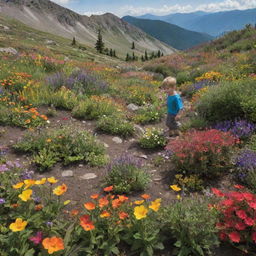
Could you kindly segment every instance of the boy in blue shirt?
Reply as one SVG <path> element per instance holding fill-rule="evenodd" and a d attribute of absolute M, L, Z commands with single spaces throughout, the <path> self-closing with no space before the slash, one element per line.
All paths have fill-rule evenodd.
<path fill-rule="evenodd" d="M 167 94 L 167 115 L 166 124 L 169 129 L 169 135 L 172 136 L 179 135 L 178 128 L 178 124 L 176 120 L 176 117 L 179 112 L 179 111 L 183 109 L 183 105 L 182 100 L 179 94 L 175 91 L 176 87 L 176 79 L 172 77 L 168 77 L 163 80 L 163 81 L 161 86 Z"/>

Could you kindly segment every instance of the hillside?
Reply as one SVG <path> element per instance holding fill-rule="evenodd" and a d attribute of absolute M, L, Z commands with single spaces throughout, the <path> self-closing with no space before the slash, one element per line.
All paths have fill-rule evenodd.
<path fill-rule="evenodd" d="M 224 33 L 229 31 L 242 29 L 246 24 L 255 24 L 256 20 L 256 9 L 249 9 L 247 10 L 241 10 L 227 11 L 212 13 L 201 12 L 185 13 L 179 13 L 162 16 L 157 16 L 149 14 L 137 17 L 139 18 L 157 20 L 161 20 L 167 22 L 171 24 L 175 24 L 182 27 L 190 30 L 209 34 L 213 36 L 218 36 Z"/>
<path fill-rule="evenodd" d="M 126 16 L 122 19 L 141 29 L 152 36 L 156 38 L 177 49 L 182 50 L 190 48 L 213 39 L 210 35 L 200 33 L 192 31 L 187 30 L 180 27 L 163 21 L 157 20 L 144 19 L 140 19 L 129 16 Z"/>
<path fill-rule="evenodd" d="M 141 53 L 145 51 L 145 49 L 152 51 L 161 50 L 165 55 L 173 53 L 175 50 L 167 45 L 148 35 L 144 32 L 130 25 L 112 14 L 108 13 L 101 15 L 94 15 L 90 17 L 80 15 L 72 11 L 47 0 L 36 0 L 32 1 L 28 0 L 20 0 L 22 1 L 12 0 L 8 1 L 0 0 L 0 14 L 16 19 L 36 29 L 71 39 L 74 37 L 79 41 L 88 46 L 94 47 L 97 36 L 98 29 L 102 30 L 103 37 L 106 47 L 115 48 L 117 54 L 125 55 L 130 50 L 133 40 L 137 46 L 135 52 Z"/>

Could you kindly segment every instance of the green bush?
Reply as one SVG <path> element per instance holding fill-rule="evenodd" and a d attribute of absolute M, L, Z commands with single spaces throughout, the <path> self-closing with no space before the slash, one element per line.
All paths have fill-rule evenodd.
<path fill-rule="evenodd" d="M 100 165 L 104 164 L 106 160 L 104 154 L 104 147 L 96 142 L 95 138 L 87 132 L 83 131 L 77 131 L 70 128 L 62 129 L 55 130 L 47 130 L 39 133 L 35 133 L 29 132 L 18 142 L 14 145 L 14 149 L 17 151 L 29 153 L 33 154 L 33 161 L 38 167 L 39 171 L 44 171 L 52 167 L 55 163 L 59 162 L 63 162 L 65 165 L 81 161 L 87 163 L 91 165 Z"/>
<path fill-rule="evenodd" d="M 173 76 L 175 74 L 174 70 L 171 70 L 171 68 L 166 66 L 162 64 L 160 65 L 149 65 L 143 68 L 147 71 L 150 71 L 155 73 L 159 73 L 163 75 L 165 77 L 169 76 Z"/>
<path fill-rule="evenodd" d="M 182 126 L 179 128 L 183 131 L 189 131 L 187 130 L 194 129 L 201 130 L 207 127 L 208 125 L 208 123 L 204 118 L 196 116 L 194 117 L 192 117 L 183 123 L 182 122 Z"/>
<path fill-rule="evenodd" d="M 176 78 L 177 80 L 177 84 L 180 85 L 187 82 L 191 81 L 191 77 L 189 72 L 187 71 L 182 71 L 178 73 Z"/>
<path fill-rule="evenodd" d="M 112 116 L 105 116 L 101 117 L 97 123 L 97 129 L 108 134 L 116 135 L 120 135 L 120 136 L 125 138 L 133 135 L 135 130 L 133 124 L 125 120 L 124 117 L 115 115 L 110 115 Z"/>
<path fill-rule="evenodd" d="M 251 136 L 251 137 L 248 143 L 248 147 L 252 150 L 256 151 L 256 135 L 255 135 Z"/>
<path fill-rule="evenodd" d="M 256 98 L 255 96 L 256 94 L 252 94 L 252 95 L 243 99 L 242 100 L 241 105 L 244 112 L 247 117 L 247 119 L 253 121 L 251 122 L 256 122 Z M 256 85 L 255 86 L 256 88 Z"/>
<path fill-rule="evenodd" d="M 148 149 L 162 148 L 166 145 L 167 141 L 164 135 L 162 130 L 154 128 L 148 128 L 139 141 L 139 145 L 143 148 Z"/>
<path fill-rule="evenodd" d="M 127 155 L 123 155 L 112 162 L 109 166 L 107 172 L 108 172 L 104 182 L 106 186 L 113 185 L 115 193 L 129 193 L 139 191 L 144 191 L 146 188 L 150 180 L 149 176 L 142 168 L 142 164 L 136 159 L 131 156 Z"/>
<path fill-rule="evenodd" d="M 170 233 L 170 234 L 176 241 L 175 245 L 178 249 L 177 255 L 182 256 L 189 256 L 193 255 L 198 256 L 210 255 L 213 248 L 219 244 L 217 234 L 217 230 L 215 227 L 217 220 L 217 212 L 213 209 L 208 208 L 209 201 L 207 201 L 202 198 L 187 198 L 173 204 L 165 210 L 163 217 L 163 221 L 165 222 L 165 227 Z"/>
<path fill-rule="evenodd" d="M 249 112 L 248 111 L 254 108 L 255 101 L 252 101 L 252 107 L 245 104 L 246 100 L 252 96 L 250 95 L 256 95 L 256 88 L 255 81 L 248 79 L 249 80 L 244 80 L 228 82 L 223 82 L 219 85 L 209 88 L 208 92 L 203 95 L 196 106 L 196 110 L 200 116 L 211 122 L 221 121 L 233 119 L 240 117 L 244 117 L 246 115 L 245 111 Z"/>

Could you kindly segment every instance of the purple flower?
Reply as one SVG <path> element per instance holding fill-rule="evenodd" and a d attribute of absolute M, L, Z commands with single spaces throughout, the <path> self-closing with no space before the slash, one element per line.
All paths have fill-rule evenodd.
<path fill-rule="evenodd" d="M 47 223 L 46 221 L 46 225 L 50 227 L 54 226 L 53 225 L 53 222 L 48 221 Z"/>
<path fill-rule="evenodd" d="M 35 196 L 31 198 L 37 203 L 40 203 L 41 202 L 41 198 L 39 197 L 38 197 Z"/>
<path fill-rule="evenodd" d="M 0 204 L 4 204 L 6 202 L 4 198 L 0 198 Z"/>
<path fill-rule="evenodd" d="M 34 172 L 33 171 L 29 171 L 27 170 L 25 171 L 20 174 L 20 178 L 24 180 L 27 179 L 32 179 L 33 177 Z"/>
<path fill-rule="evenodd" d="M 230 121 L 224 121 L 216 124 L 211 128 L 215 129 L 220 130 L 224 132 L 231 132 L 231 133 L 239 138 L 244 139 L 249 137 L 253 134 L 256 129 L 256 125 L 245 120 L 241 120 L 237 119 L 238 120 Z"/>
<path fill-rule="evenodd" d="M 9 170 L 9 169 L 6 164 L 2 164 L 4 165 L 0 165 L 0 172 L 10 171 Z"/>

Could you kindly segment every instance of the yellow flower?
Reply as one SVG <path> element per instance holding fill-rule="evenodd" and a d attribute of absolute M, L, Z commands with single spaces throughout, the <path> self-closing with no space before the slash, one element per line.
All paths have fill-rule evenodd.
<path fill-rule="evenodd" d="M 157 199 L 154 201 L 152 201 L 149 207 L 151 209 L 155 211 L 156 213 L 159 209 L 161 204 L 161 199 L 159 199 L 161 198 Z"/>
<path fill-rule="evenodd" d="M 177 195 L 177 199 L 180 200 L 182 199 L 180 195 Z"/>
<path fill-rule="evenodd" d="M 24 230 L 28 223 L 27 221 L 23 221 L 21 218 L 17 218 L 14 223 L 11 223 L 9 227 L 13 232 L 18 232 Z"/>
<path fill-rule="evenodd" d="M 25 190 L 34 185 L 35 184 L 35 180 L 29 179 L 25 180 L 24 179 L 24 183 L 26 186 L 24 188 Z"/>
<path fill-rule="evenodd" d="M 24 184 L 23 182 L 20 182 L 12 186 L 14 189 L 18 189 L 22 187 Z"/>
<path fill-rule="evenodd" d="M 58 182 L 58 180 L 53 177 L 51 177 L 47 179 L 48 182 L 52 184 L 54 184 Z"/>
<path fill-rule="evenodd" d="M 176 185 L 171 185 L 170 188 L 175 191 L 177 192 L 181 191 L 181 188 Z"/>
<path fill-rule="evenodd" d="M 71 201 L 70 200 L 66 200 L 64 203 L 64 205 L 68 205 Z"/>
<path fill-rule="evenodd" d="M 41 180 L 36 180 L 35 183 L 37 185 L 41 185 L 45 184 L 46 180 L 46 178 L 42 178 Z"/>
<path fill-rule="evenodd" d="M 133 204 L 140 205 L 144 203 L 144 200 L 138 200 L 133 202 L 135 203 Z"/>
<path fill-rule="evenodd" d="M 53 140 L 50 139 L 47 139 L 46 142 L 49 143 Z"/>
<path fill-rule="evenodd" d="M 26 190 L 25 190 L 18 196 L 21 200 L 26 202 L 27 201 L 31 199 L 31 196 L 33 191 L 30 189 Z"/>
<path fill-rule="evenodd" d="M 53 192 L 55 195 L 59 196 L 63 194 L 67 191 L 67 186 L 64 184 L 63 184 L 59 186 L 54 189 Z"/>
<path fill-rule="evenodd" d="M 145 218 L 147 216 L 148 210 L 145 206 L 141 205 L 142 206 L 136 206 L 134 209 L 134 214 L 136 218 L 137 219 L 139 220 Z"/>

